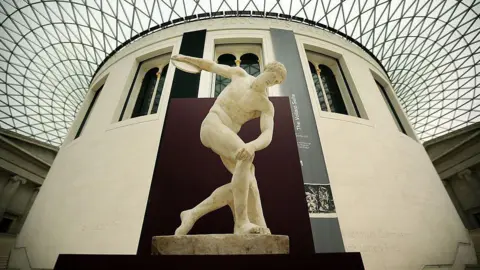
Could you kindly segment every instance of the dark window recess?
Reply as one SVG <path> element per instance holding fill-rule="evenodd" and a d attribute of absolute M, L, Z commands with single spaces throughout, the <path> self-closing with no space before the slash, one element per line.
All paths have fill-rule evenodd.
<path fill-rule="evenodd" d="M 134 83 L 132 83 L 132 84 L 127 95 L 126 100 L 122 109 L 119 119 L 119 121 L 122 121 L 126 108 L 130 99 L 131 94 L 134 86 Z M 133 81 L 134 82 L 136 81 L 138 74 L 140 70 L 141 63 L 140 63 L 137 68 Z"/>
<path fill-rule="evenodd" d="M 165 27 L 173 23 L 170 21 L 167 22 L 165 22 L 160 25 L 161 27 Z"/>
<path fill-rule="evenodd" d="M 313 80 L 315 87 L 316 92 L 321 108 L 322 111 L 328 111 L 325 101 L 325 98 L 323 92 L 321 88 L 320 82 L 315 66 L 310 62 L 309 61 L 309 66 L 310 70 Z"/>
<path fill-rule="evenodd" d="M 243 55 L 242 55 L 240 59 L 241 60 L 240 65 L 240 67 L 244 69 L 247 73 L 255 77 L 259 75 L 260 73 L 259 57 L 252 53 L 248 53 Z"/>
<path fill-rule="evenodd" d="M 178 98 L 197 98 L 198 96 L 200 79 L 200 74 L 194 74 L 181 71 L 177 69 L 175 72 L 172 83 L 169 99 Z M 183 55 L 186 55 L 194 57 L 203 57 L 206 33 L 206 29 L 202 30 L 183 33 L 183 35 L 179 53 Z"/>
<path fill-rule="evenodd" d="M 2 218 L 0 222 L 0 233 L 8 233 L 9 230 L 11 225 L 13 222 L 13 220 L 5 217 Z"/>
<path fill-rule="evenodd" d="M 163 88 L 165 81 L 168 68 L 168 65 L 166 65 L 162 70 L 158 84 L 155 96 L 154 101 L 151 112 L 151 114 L 155 114 L 158 110 L 159 103 L 163 89 Z"/>
<path fill-rule="evenodd" d="M 97 98 L 103 87 L 103 84 L 95 93 L 93 98 L 82 121 L 78 130 L 76 134 L 75 139 L 79 137 L 80 136 L 87 121 L 92 109 L 96 102 Z"/>
<path fill-rule="evenodd" d="M 321 82 L 324 88 L 328 103 L 330 107 L 331 112 L 333 112 L 348 115 L 343 98 L 342 97 L 341 93 L 334 74 L 332 70 L 328 67 L 324 65 L 319 65 Z"/>
<path fill-rule="evenodd" d="M 304 19 L 300 17 L 294 16 L 293 15 L 292 19 L 298 21 L 303 22 Z"/>
<path fill-rule="evenodd" d="M 347 88 L 348 93 L 352 102 L 353 108 L 354 106 L 355 112 L 357 117 L 361 117 L 357 106 L 351 90 L 347 81 L 345 77 L 345 75 L 339 60 L 337 58 L 336 61 L 339 68 L 344 82 Z"/>
<path fill-rule="evenodd" d="M 135 118 L 135 117 L 147 115 L 149 107 L 153 94 L 157 80 L 157 74 L 159 70 L 158 68 L 152 68 L 146 73 L 142 82 L 141 86 L 135 105 L 131 118 Z"/>
<path fill-rule="evenodd" d="M 402 124 L 398 115 L 384 87 L 376 81 L 375 81 L 381 93 L 389 108 L 391 114 L 394 119 L 397 126 L 399 130 L 403 133 L 407 135 L 406 131 Z"/>
<path fill-rule="evenodd" d="M 260 74 L 260 68 L 259 59 L 257 55 L 250 53 L 246 53 L 240 57 L 240 67 L 242 68 L 249 74 L 256 77 Z M 225 78 L 219 75 L 216 75 L 215 90 L 215 96 L 216 98 L 231 81 L 229 78 Z M 232 67 L 236 66 L 235 60 L 236 60 L 235 56 L 228 54 L 223 54 L 218 59 L 218 63 L 221 64 L 227 65 Z"/>
<path fill-rule="evenodd" d="M 476 213 L 473 214 L 473 215 L 479 225 L 480 225 L 480 212 Z M 479 228 L 478 226 L 477 228 Z"/>
<path fill-rule="evenodd" d="M 184 18 L 179 18 L 174 20 L 171 22 L 176 23 L 184 21 Z"/>
<path fill-rule="evenodd" d="M 230 78 L 226 78 L 217 74 L 216 76 L 215 87 L 215 91 L 214 95 L 216 98 L 231 81 L 231 79 Z M 230 54 L 222 54 L 218 59 L 218 64 L 221 64 L 233 67 L 235 66 L 235 56 Z"/>
<path fill-rule="evenodd" d="M 273 17 L 277 17 L 278 15 L 278 13 L 272 12 L 268 12 L 267 11 L 266 16 Z"/>

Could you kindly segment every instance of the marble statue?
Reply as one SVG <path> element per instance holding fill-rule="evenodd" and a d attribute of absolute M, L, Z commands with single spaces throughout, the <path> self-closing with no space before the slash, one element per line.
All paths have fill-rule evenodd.
<path fill-rule="evenodd" d="M 271 233 L 267 226 L 263 214 L 260 196 L 255 175 L 255 168 L 253 163 L 255 152 L 264 149 L 271 143 L 274 126 L 274 107 L 268 97 L 268 87 L 282 83 L 285 79 L 287 73 L 284 65 L 278 62 L 273 62 L 265 66 L 263 73 L 256 77 L 250 75 L 240 67 L 234 67 L 218 64 L 210 60 L 180 55 L 175 55 L 171 59 L 175 66 L 185 71 L 198 73 L 201 69 L 231 79 L 231 83 L 222 91 L 211 108 L 201 125 L 200 138 L 203 145 L 219 155 L 224 165 L 232 175 L 231 182 L 214 190 L 210 196 L 191 209 L 180 212 L 181 224 L 175 231 L 175 235 L 186 235 L 191 229 L 197 220 L 208 213 L 227 205 L 231 208 L 234 218 L 234 234 L 240 235 L 249 234 L 262 234 L 267 235 Z M 261 134 L 253 141 L 245 143 L 237 134 L 244 123 L 260 116 L 260 124 Z"/>

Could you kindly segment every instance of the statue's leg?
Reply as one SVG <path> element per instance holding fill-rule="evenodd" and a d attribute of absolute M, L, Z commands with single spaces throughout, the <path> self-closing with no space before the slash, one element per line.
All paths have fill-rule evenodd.
<path fill-rule="evenodd" d="M 248 204 L 249 180 L 250 174 L 249 174 L 251 162 L 249 161 L 237 161 L 235 169 L 232 178 L 232 190 L 234 202 L 235 228 L 237 232 L 238 228 L 250 223 L 248 215 Z"/>
<path fill-rule="evenodd" d="M 249 210 L 248 202 L 249 192 L 251 188 L 251 184 L 253 176 L 252 171 L 252 160 L 247 160 L 243 161 L 237 161 L 232 180 L 232 190 L 234 201 L 235 226 L 234 233 L 237 234 L 268 234 L 270 233 L 269 229 L 263 226 L 260 226 L 251 222 L 248 214 Z"/>
<path fill-rule="evenodd" d="M 223 156 L 220 156 L 222 161 L 222 162 L 228 171 L 233 175 L 233 174 L 235 167 L 235 163 L 233 160 Z M 228 206 L 230 207 L 234 221 L 235 223 L 235 209 L 233 199 L 233 194 L 234 193 L 230 192 L 230 196 L 231 196 L 230 200 L 228 202 Z M 231 189 L 231 183 L 229 183 L 230 187 Z"/>
<path fill-rule="evenodd" d="M 252 163 L 251 170 L 250 185 L 248 199 L 248 216 L 251 222 L 262 227 L 266 227 L 266 223 L 264 218 L 263 213 L 259 192 L 255 175 L 255 168 Z M 235 167 L 236 162 L 231 159 L 225 157 L 221 157 L 223 163 L 228 170 L 233 174 Z M 229 205 L 234 216 L 235 216 L 235 209 L 233 203 L 233 196 L 232 199 L 229 203 Z"/>
<path fill-rule="evenodd" d="M 248 209 L 250 221 L 255 224 L 263 227 L 267 227 L 264 216 L 259 192 L 257 182 L 255 175 L 255 168 L 252 163 L 251 169 L 250 186 L 248 200 Z"/>
<path fill-rule="evenodd" d="M 245 147 L 245 144 L 240 137 L 222 122 L 217 114 L 209 113 L 202 124 L 200 135 L 202 143 L 207 147 L 211 148 L 213 151 L 222 157 L 229 159 L 235 162 L 235 168 L 233 171 L 232 183 L 231 188 L 233 195 L 234 207 L 235 233 L 239 234 L 258 233 L 263 233 L 269 229 L 251 223 L 248 216 L 247 208 L 249 188 L 250 188 L 252 160 L 245 161 L 239 160 L 235 160 L 238 151 Z"/>
<path fill-rule="evenodd" d="M 210 196 L 193 208 L 188 210 L 183 211 L 180 215 L 182 224 L 175 230 L 175 235 L 184 235 L 188 233 L 191 229 L 196 221 L 203 216 L 228 204 L 232 211 L 233 216 L 235 216 L 234 211 L 233 196 L 231 188 L 231 182 L 216 189 Z M 235 164 L 232 160 L 222 156 L 220 156 L 223 164 L 232 174 L 235 168 Z"/>
<path fill-rule="evenodd" d="M 231 183 L 222 186 L 218 188 L 208 197 L 192 209 L 187 210 L 183 211 L 180 215 L 181 219 L 181 225 L 175 230 L 175 235 L 184 235 L 188 233 L 191 229 L 196 221 L 200 218 L 208 213 L 220 208 L 228 204 L 231 204 L 232 199 L 233 199 L 231 187 Z"/>
<path fill-rule="evenodd" d="M 235 206 L 233 199 L 232 188 L 232 183 L 229 183 L 218 188 L 207 198 L 192 209 L 186 210 L 181 213 L 181 225 L 175 230 L 175 235 L 185 235 L 190 231 L 196 221 L 203 216 L 228 204 L 232 211 L 234 217 L 234 221 L 236 221 Z M 250 174 L 245 178 L 249 180 L 247 208 L 248 217 L 254 225 L 257 225 L 266 228 L 259 229 L 255 226 L 251 227 L 253 233 L 269 234 L 270 233 L 266 226 L 261 204 L 258 188 L 254 174 L 254 168 L 252 163 L 251 165 Z M 232 163 L 222 156 L 222 160 L 229 171 L 232 169 Z M 238 229 L 237 224 L 236 227 Z"/>

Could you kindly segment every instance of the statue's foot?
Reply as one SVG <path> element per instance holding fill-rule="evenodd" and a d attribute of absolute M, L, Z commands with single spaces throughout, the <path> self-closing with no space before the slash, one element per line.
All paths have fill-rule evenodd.
<path fill-rule="evenodd" d="M 175 231 L 175 235 L 185 235 L 190 231 L 193 226 L 195 222 L 192 215 L 192 210 L 184 210 L 186 211 L 182 211 L 180 215 L 181 220 L 181 224 Z"/>
<path fill-rule="evenodd" d="M 259 226 L 252 223 L 246 223 L 244 224 L 239 226 L 235 226 L 234 233 L 235 234 L 271 234 L 270 230 L 266 227 Z"/>

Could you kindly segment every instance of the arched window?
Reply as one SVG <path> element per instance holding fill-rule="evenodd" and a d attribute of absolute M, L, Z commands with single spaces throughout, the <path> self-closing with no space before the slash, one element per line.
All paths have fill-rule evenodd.
<path fill-rule="evenodd" d="M 166 76 L 168 68 L 168 63 L 167 65 L 162 68 L 162 69 L 156 90 L 155 96 L 152 108 L 151 113 L 152 114 L 156 113 L 158 110 L 159 103 L 163 88 L 165 81 Z"/>
<path fill-rule="evenodd" d="M 309 66 L 310 73 L 312 76 L 313 83 L 319 102 L 322 111 L 330 112 L 359 117 L 361 117 L 353 94 L 347 82 L 339 60 L 330 56 L 311 51 L 306 51 L 306 54 Z M 357 101 L 361 104 L 360 100 Z"/>
<path fill-rule="evenodd" d="M 157 113 L 164 86 L 167 80 L 167 76 L 170 58 L 170 53 L 154 57 L 147 60 L 140 62 L 136 71 L 134 78 L 126 96 L 125 102 L 122 109 L 119 117 L 119 121 L 130 119 Z"/>
<path fill-rule="evenodd" d="M 347 115 L 348 114 L 338 85 L 336 81 L 335 76 L 332 70 L 328 66 L 320 64 L 318 67 L 320 72 L 321 84 L 323 86 L 331 112 L 334 112 Z"/>
<path fill-rule="evenodd" d="M 145 74 L 135 105 L 131 119 L 136 117 L 141 116 L 148 114 L 148 110 L 153 93 L 157 80 L 157 75 L 156 75 L 159 70 L 158 68 L 152 68 Z"/>
<path fill-rule="evenodd" d="M 260 44 L 238 43 L 234 44 L 221 44 L 215 45 L 215 55 L 218 64 L 221 64 L 233 67 L 237 66 L 242 68 L 249 74 L 253 76 L 257 76 L 261 73 L 262 63 L 262 48 Z M 217 98 L 224 89 L 231 81 L 230 79 L 217 75 L 215 79 L 214 89 L 213 94 Z"/>
<path fill-rule="evenodd" d="M 224 77 L 217 74 L 216 76 L 215 85 L 215 96 L 216 98 L 231 81 L 231 79 L 227 78 Z M 230 54 L 224 54 L 220 56 L 219 55 L 217 63 L 233 67 L 236 65 L 235 62 L 236 59 L 234 55 Z"/>
<path fill-rule="evenodd" d="M 256 77 L 260 74 L 260 67 L 259 60 L 258 56 L 252 53 L 249 53 L 242 55 L 240 59 L 240 67 L 242 68 L 249 74 Z"/>
<path fill-rule="evenodd" d="M 160 99 L 168 68 L 168 64 L 160 70 L 158 67 L 152 68 L 146 73 L 142 82 L 131 118 L 147 115 L 151 107 L 150 114 L 156 113 L 157 112 Z M 152 102 L 152 97 L 153 99 L 153 105 Z"/>
<path fill-rule="evenodd" d="M 309 62 L 309 66 L 310 70 L 313 80 L 315 87 L 316 92 L 319 103 L 321 107 L 322 111 L 328 111 L 327 104 L 326 106 L 325 99 L 325 95 L 323 90 L 320 84 L 320 82 L 317 69 L 315 67 L 311 62 Z"/>

